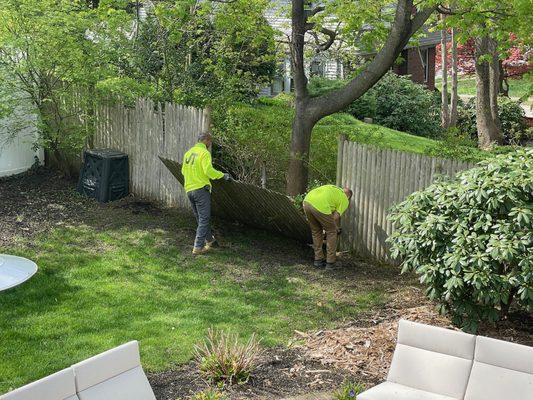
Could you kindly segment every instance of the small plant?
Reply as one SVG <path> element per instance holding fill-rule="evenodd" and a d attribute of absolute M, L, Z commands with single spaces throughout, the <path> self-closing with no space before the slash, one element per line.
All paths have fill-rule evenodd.
<path fill-rule="evenodd" d="M 222 393 L 216 390 L 212 389 L 208 389 L 201 392 L 195 394 L 190 400 L 228 400 L 228 397 Z"/>
<path fill-rule="evenodd" d="M 351 381 L 345 381 L 342 386 L 333 393 L 333 398 L 336 400 L 352 400 L 356 399 L 358 395 L 364 391 L 365 389 L 364 385 Z"/>
<path fill-rule="evenodd" d="M 222 331 L 217 331 L 210 329 L 204 343 L 195 347 L 196 358 L 199 364 L 200 371 L 204 377 L 218 384 L 241 384 L 247 382 L 251 374 L 256 367 L 259 358 L 262 353 L 259 342 L 253 334 L 245 345 L 240 342 L 237 335 Z"/>

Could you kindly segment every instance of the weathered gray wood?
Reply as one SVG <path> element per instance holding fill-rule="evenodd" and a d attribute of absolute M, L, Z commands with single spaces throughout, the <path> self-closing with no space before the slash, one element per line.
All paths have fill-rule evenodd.
<path fill-rule="evenodd" d="M 96 114 L 96 121 L 95 146 L 115 149 L 128 153 L 130 164 L 130 189 L 135 195 L 168 206 L 189 207 L 187 198 L 182 187 L 178 184 L 170 172 L 163 166 L 158 157 L 160 155 L 176 160 L 181 160 L 185 152 L 194 144 L 199 133 L 207 128 L 208 124 L 205 110 L 182 106 L 169 103 L 157 104 L 147 99 L 138 99 L 132 109 L 121 105 L 115 105 L 100 107 Z"/>
<path fill-rule="evenodd" d="M 343 220 L 343 236 L 342 245 L 344 250 L 350 250 L 367 257 L 382 261 L 392 261 L 385 240 L 393 232 L 393 226 L 386 218 L 390 207 L 405 199 L 410 193 L 427 187 L 440 175 L 446 175 L 451 176 L 464 169 L 470 168 L 475 164 L 452 160 L 447 160 L 393 150 L 384 150 L 346 141 L 342 143 L 343 150 L 339 154 L 339 182 L 355 191 L 350 207 Z"/>

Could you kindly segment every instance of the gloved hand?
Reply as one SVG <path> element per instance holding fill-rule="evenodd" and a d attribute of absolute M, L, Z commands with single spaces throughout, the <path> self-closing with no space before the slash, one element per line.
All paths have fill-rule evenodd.
<path fill-rule="evenodd" d="M 226 181 L 234 181 L 233 177 L 228 173 L 224 173 L 223 179 Z"/>

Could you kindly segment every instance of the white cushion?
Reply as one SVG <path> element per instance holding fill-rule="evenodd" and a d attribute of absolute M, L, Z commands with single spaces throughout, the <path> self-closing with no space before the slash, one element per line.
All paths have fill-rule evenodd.
<path fill-rule="evenodd" d="M 405 345 L 462 358 L 472 360 L 474 356 L 474 351 L 477 338 L 473 335 L 438 327 L 427 325 L 406 320 L 399 320 L 398 342 Z"/>
<path fill-rule="evenodd" d="M 76 387 L 80 400 L 156 400 L 153 392 L 140 364 L 138 341 L 132 341 L 76 364 L 72 367 L 75 373 Z"/>
<path fill-rule="evenodd" d="M 1 400 L 78 400 L 76 393 L 75 383 L 73 370 L 70 368 L 58 372 L 8 393 L 0 397 Z"/>
<path fill-rule="evenodd" d="M 475 345 L 475 336 L 463 333 L 402 320 L 399 325 L 398 342 L 393 357 L 387 380 L 401 385 L 455 399 L 463 399 L 472 365 Z"/>
<path fill-rule="evenodd" d="M 485 337 L 477 337 L 475 359 L 467 389 L 465 400 L 533 400 L 533 348 Z"/>
<path fill-rule="evenodd" d="M 357 396 L 357 400 L 454 400 L 453 398 L 410 388 L 402 385 L 390 382 L 385 382 Z"/>

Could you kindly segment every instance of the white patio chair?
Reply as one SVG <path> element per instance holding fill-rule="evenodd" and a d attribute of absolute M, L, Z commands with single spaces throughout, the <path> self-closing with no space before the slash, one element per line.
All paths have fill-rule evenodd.
<path fill-rule="evenodd" d="M 140 363 L 138 341 L 132 341 L 88 359 L 72 366 L 75 376 L 77 394 L 80 400 L 155 400 L 154 394 Z"/>
<path fill-rule="evenodd" d="M 525 346 L 485 337 L 478 336 L 476 340 L 476 347 L 474 361 L 467 388 L 465 400 L 533 400 L 533 347 Z"/>
<path fill-rule="evenodd" d="M 463 400 L 473 362 L 475 345 L 475 336 L 464 333 L 402 320 L 399 324 L 398 341 L 386 382 L 379 385 L 359 395 L 357 400 Z"/>
<path fill-rule="evenodd" d="M 0 396 L 0 400 L 79 400 L 76 393 L 74 374 L 73 370 L 70 368 L 58 372 L 10 392 L 4 395 Z"/>

